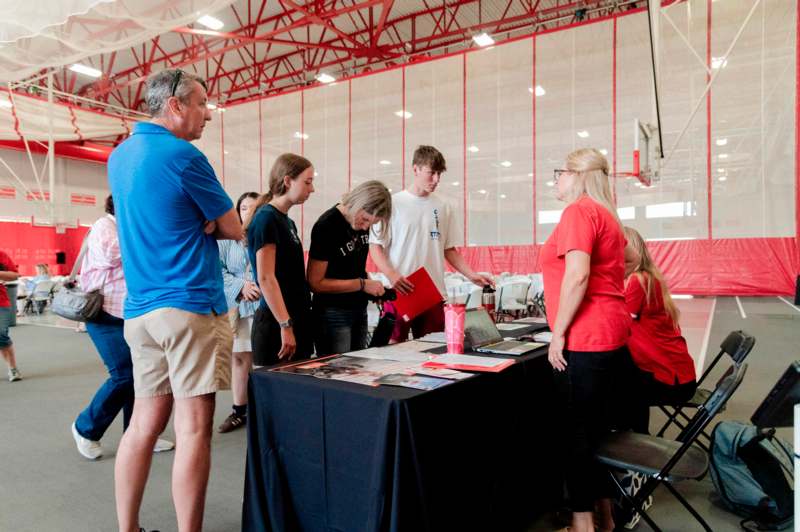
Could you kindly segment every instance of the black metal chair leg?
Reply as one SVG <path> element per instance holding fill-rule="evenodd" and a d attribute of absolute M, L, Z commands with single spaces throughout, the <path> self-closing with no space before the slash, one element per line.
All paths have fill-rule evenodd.
<path fill-rule="evenodd" d="M 642 508 L 643 501 L 639 501 L 635 498 L 630 497 L 617 479 L 612 470 L 607 470 L 613 482 L 623 499 L 633 508 L 635 512 L 639 514 L 651 528 L 655 532 L 663 532 Z M 621 527 L 621 524 L 617 525 Z"/>
<path fill-rule="evenodd" d="M 699 522 L 706 532 L 713 532 L 712 528 L 706 522 L 700 515 L 689 503 L 672 485 L 665 481 L 664 485 L 673 495 L 692 515 L 695 519 Z"/>

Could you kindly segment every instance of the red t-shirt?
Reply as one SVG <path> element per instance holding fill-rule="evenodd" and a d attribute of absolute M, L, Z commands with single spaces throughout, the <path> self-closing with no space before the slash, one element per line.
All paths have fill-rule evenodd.
<path fill-rule="evenodd" d="M 0 270 L 18 272 L 17 266 L 5 252 L 0 251 Z M 0 307 L 9 307 L 11 305 L 5 285 L 0 283 Z"/>
<path fill-rule="evenodd" d="M 558 224 L 543 247 L 541 257 L 544 281 L 545 300 L 549 325 L 553 328 L 558 311 L 561 286 L 565 271 L 565 257 L 568 251 L 579 250 L 590 255 L 590 271 L 586 293 L 566 333 L 566 349 L 573 351 L 610 351 L 621 347 L 627 343 L 631 320 L 625 306 L 624 287 L 624 251 L 626 242 L 618 220 L 604 207 L 585 195 L 565 208 Z"/>
<path fill-rule="evenodd" d="M 679 325 L 675 324 L 665 309 L 659 281 L 654 278 L 649 302 L 647 302 L 643 281 L 646 283 L 647 273 L 640 272 L 629 277 L 626 286 L 626 303 L 629 312 L 636 316 L 632 323 L 628 346 L 635 364 L 642 370 L 653 374 L 655 379 L 668 385 L 685 384 L 696 379 L 695 367 L 680 329 Z M 641 281 L 639 275 L 645 277 Z"/>

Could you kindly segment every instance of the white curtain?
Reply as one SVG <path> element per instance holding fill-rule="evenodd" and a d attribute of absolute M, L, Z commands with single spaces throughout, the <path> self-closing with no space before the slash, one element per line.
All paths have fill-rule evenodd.
<path fill-rule="evenodd" d="M 23 136 L 29 141 L 46 141 L 49 137 L 48 111 L 52 108 L 53 118 L 53 140 L 58 141 L 71 141 L 114 137 L 128 133 L 133 127 L 133 120 L 82 109 L 59 103 L 49 106 L 46 100 L 14 93 L 13 98 L 5 91 L 0 91 L 0 140 L 18 140 Z"/>
<path fill-rule="evenodd" d="M 17 81 L 30 76 L 45 68 L 69 65 L 91 56 L 131 47 L 170 30 L 193 22 L 202 15 L 213 13 L 231 4 L 234 0 L 36 0 L 32 1 L 0 0 L 0 12 L 4 13 L 0 21 L 0 81 Z"/>

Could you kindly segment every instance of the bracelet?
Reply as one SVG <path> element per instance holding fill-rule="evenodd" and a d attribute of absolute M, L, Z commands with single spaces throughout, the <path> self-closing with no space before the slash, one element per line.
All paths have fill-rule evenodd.
<path fill-rule="evenodd" d="M 359 278 L 360 284 L 360 291 L 364 291 L 365 285 L 365 281 L 363 278 Z"/>

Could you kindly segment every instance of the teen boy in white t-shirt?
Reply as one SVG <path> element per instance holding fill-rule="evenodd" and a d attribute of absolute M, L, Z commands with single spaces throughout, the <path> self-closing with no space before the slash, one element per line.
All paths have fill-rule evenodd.
<path fill-rule="evenodd" d="M 445 160 L 440 151 L 431 146 L 419 146 L 414 152 L 412 165 L 414 180 L 407 189 L 392 195 L 392 212 L 390 228 L 385 239 L 378 238 L 376 231 L 370 231 L 370 254 L 377 267 L 388 279 L 392 287 L 405 294 L 413 290 L 413 286 L 405 277 L 424 266 L 444 298 L 447 296 L 444 280 L 445 260 L 475 284 L 481 286 L 492 284 L 492 280 L 473 271 L 455 247 L 458 233 L 457 223 L 449 205 L 433 194 L 446 168 Z M 444 320 L 443 305 L 438 305 L 407 323 L 397 319 L 392 336 L 392 342 L 406 341 L 410 328 L 415 339 L 426 334 L 444 330 Z"/>

